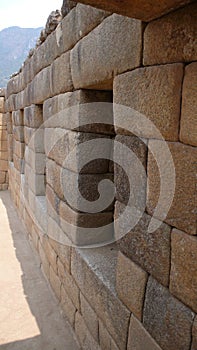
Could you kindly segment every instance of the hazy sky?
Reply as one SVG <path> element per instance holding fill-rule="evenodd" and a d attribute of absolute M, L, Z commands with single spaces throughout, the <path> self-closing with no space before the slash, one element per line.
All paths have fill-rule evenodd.
<path fill-rule="evenodd" d="M 12 26 L 19 26 L 24 28 L 28 28 L 41 27 L 45 25 L 47 19 L 50 12 L 57 9 L 61 9 L 61 7 L 63 0 L 0 0 L 0 30 Z"/>

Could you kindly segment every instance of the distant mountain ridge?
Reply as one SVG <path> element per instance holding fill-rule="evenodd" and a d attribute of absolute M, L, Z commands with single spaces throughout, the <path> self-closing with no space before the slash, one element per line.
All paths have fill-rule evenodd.
<path fill-rule="evenodd" d="M 30 49 L 34 47 L 42 29 L 43 28 L 21 28 L 15 26 L 4 29 L 0 31 L 0 87 L 5 87 L 9 79 L 10 75 L 18 71 L 29 53 Z"/>

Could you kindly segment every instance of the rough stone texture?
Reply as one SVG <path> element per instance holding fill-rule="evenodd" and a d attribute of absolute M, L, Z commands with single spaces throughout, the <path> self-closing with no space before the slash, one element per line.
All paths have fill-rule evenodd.
<path fill-rule="evenodd" d="M 51 90 L 51 78 L 50 80 L 51 74 L 51 68 L 50 66 L 46 68 L 45 68 L 40 72 L 39 72 L 28 86 L 29 90 L 28 92 L 29 104 L 40 104 L 42 103 L 52 95 Z"/>
<path fill-rule="evenodd" d="M 66 17 L 61 23 L 61 27 L 56 28 L 56 37 L 58 35 L 62 41 L 62 45 L 60 45 L 60 49 L 64 52 L 72 48 L 79 40 L 85 36 L 98 25 L 100 24 L 105 17 L 109 15 L 109 13 L 89 6 L 85 6 L 82 4 L 78 4 Z"/>
<path fill-rule="evenodd" d="M 5 98 L 4 97 L 0 97 L 0 113 L 4 113 L 4 104 Z"/>
<path fill-rule="evenodd" d="M 138 350 L 144 350 L 142 349 L 149 350 L 161 350 L 160 346 L 159 346 L 146 330 L 140 322 L 132 315 L 131 318 L 129 330 L 128 342 L 127 349 Z"/>
<path fill-rule="evenodd" d="M 104 91 L 78 90 L 76 91 L 67 93 L 51 98 L 44 102 L 43 111 L 43 115 L 46 128 L 60 128 L 84 132 L 104 134 L 114 134 L 113 121 L 112 95 L 111 91 Z M 99 119 L 100 123 L 97 123 Z"/>
<path fill-rule="evenodd" d="M 80 295 L 80 299 L 81 313 L 84 320 L 91 334 L 98 343 L 98 336 L 99 326 L 98 319 L 96 314 L 84 297 L 81 292 Z"/>
<path fill-rule="evenodd" d="M 109 137 L 100 134 L 86 133 L 79 133 L 58 128 L 55 129 L 55 134 L 53 128 L 45 128 L 45 151 L 48 157 L 53 160 L 58 164 L 66 168 L 75 172 L 85 173 L 87 174 L 94 173 L 107 173 L 109 169 L 109 161 L 106 159 L 102 159 L 100 158 L 93 161 L 89 162 L 89 152 L 92 147 L 88 146 L 88 142 L 95 139 L 101 138 L 99 145 L 96 142 L 93 144 L 94 148 L 94 152 L 100 155 L 101 153 L 101 147 L 103 146 L 103 150 L 106 155 L 106 146 L 105 142 L 102 142 L 102 138 L 109 139 Z M 66 162 L 67 157 L 68 157 L 70 152 L 74 151 L 76 149 L 76 153 L 72 158 L 72 162 Z M 112 147 L 108 146 L 108 159 L 110 156 L 111 148 Z M 83 168 L 82 165 L 85 159 L 87 164 Z M 82 143 L 86 143 L 86 148 L 81 148 L 83 147 Z"/>
<path fill-rule="evenodd" d="M 35 174 L 45 174 L 46 164 L 46 157 L 44 153 L 35 153 L 34 151 L 27 147 L 25 153 L 25 160 L 27 164 L 29 164 Z"/>
<path fill-rule="evenodd" d="M 195 3 L 190 5 L 176 11 L 162 18 L 152 22 L 148 24 L 145 30 L 144 39 L 144 65 L 150 65 L 167 63 L 180 62 L 188 62 L 193 61 L 197 59 L 196 38 L 197 25 L 196 21 L 197 11 L 197 4 Z"/>
<path fill-rule="evenodd" d="M 174 141 L 178 141 L 181 97 L 181 91 L 183 75 L 183 65 L 179 63 L 175 64 L 151 67 L 141 68 L 135 70 L 115 77 L 114 84 L 114 103 L 121 106 L 115 106 L 114 115 L 114 119 L 115 129 L 117 133 L 131 134 L 127 128 L 132 127 L 132 131 L 136 136 L 140 136 L 146 138 L 162 138 L 154 129 L 154 125 L 166 140 Z M 138 113 L 141 113 L 143 117 L 148 118 L 146 123 L 143 119 L 141 122 Z M 123 122 L 126 127 L 123 131 L 120 127 Z M 132 118 L 134 114 L 136 121 L 132 123 Z M 153 124 L 148 123 L 149 119 Z M 123 107 L 125 106 L 131 108 L 129 109 Z"/>
<path fill-rule="evenodd" d="M 123 17 L 115 14 L 105 19 L 105 20 L 95 29 L 78 43 L 71 52 L 71 69 L 74 87 L 76 89 L 89 87 L 101 89 L 112 89 L 112 80 L 113 76 L 125 71 L 139 66 L 140 64 L 141 49 L 142 45 L 141 39 L 142 31 L 142 25 L 140 21 Z M 120 52 L 123 53 L 120 61 Z"/>
<path fill-rule="evenodd" d="M 76 0 L 79 2 L 89 5 L 104 9 L 104 10 L 112 12 L 116 12 L 122 14 L 122 15 L 140 19 L 144 21 L 149 21 L 153 19 L 161 16 L 181 6 L 190 2 L 190 0 L 183 0 L 185 1 L 177 0 L 171 0 L 156 2 L 151 0 L 145 1 L 147 0 L 134 0 L 136 1 L 130 0 L 123 0 L 120 2 L 116 0 Z"/>
<path fill-rule="evenodd" d="M 116 289 L 119 297 L 123 302 L 136 317 L 141 320 L 142 318 L 142 313 L 145 291 L 146 285 L 148 277 L 148 274 L 124 255 L 119 252 L 117 264 L 116 279 Z"/>
<path fill-rule="evenodd" d="M 115 276 L 114 270 L 116 267 L 116 263 L 117 255 L 116 251 L 108 246 L 96 249 L 91 249 L 73 250 L 71 268 L 72 273 L 81 291 L 86 297 L 88 301 L 99 317 L 105 325 L 108 331 L 115 341 L 121 350 L 125 349 L 126 345 L 127 331 L 130 313 L 126 307 L 119 300 L 116 295 L 114 286 L 115 282 L 114 278 Z"/>
<path fill-rule="evenodd" d="M 24 110 L 24 125 L 27 127 L 32 128 L 36 128 L 36 129 L 40 127 L 41 126 L 43 122 L 43 118 L 42 105 L 33 105 L 29 107 L 26 107 Z"/>
<path fill-rule="evenodd" d="M 161 225 L 156 231 L 152 233 L 148 232 L 148 227 L 151 219 L 152 218 L 145 213 L 137 225 L 128 233 L 127 219 L 129 223 L 129 218 L 125 218 L 124 227 L 118 227 L 118 225 L 115 221 L 115 235 L 119 233 L 119 230 L 124 229 L 125 235 L 122 239 L 118 241 L 118 245 L 123 253 L 157 279 L 161 283 L 167 287 L 169 281 L 170 263 L 170 232 L 171 230 L 169 226 L 163 223 Z M 122 213 L 125 207 L 122 203 L 116 202 L 115 213 L 115 220 Z"/>
<path fill-rule="evenodd" d="M 70 61 L 70 52 L 67 52 L 62 55 L 53 62 L 51 70 L 51 83 L 52 95 L 55 95 L 69 91 L 72 91 L 73 89 L 71 74 Z"/>
<path fill-rule="evenodd" d="M 91 335 L 85 323 L 83 318 L 79 312 L 77 312 L 75 318 L 75 331 L 81 345 L 82 349 L 92 349 L 99 350 L 100 348 L 98 344 Z"/>
<path fill-rule="evenodd" d="M 60 300 L 61 306 L 65 314 L 65 316 L 68 320 L 72 327 L 74 328 L 75 317 L 76 309 L 69 297 L 65 290 L 63 286 L 61 284 L 61 302 Z"/>
<path fill-rule="evenodd" d="M 19 141 L 14 140 L 13 145 L 13 150 L 15 154 L 16 155 L 20 158 L 23 158 L 25 153 L 25 143 L 17 142 Z"/>
<path fill-rule="evenodd" d="M 176 184 L 175 192 L 170 209 L 164 221 L 173 226 L 190 234 L 196 234 L 196 190 L 195 186 L 196 180 L 196 166 L 197 150 L 193 147 L 181 144 L 182 143 L 167 143 L 168 146 L 171 153 L 175 168 L 176 176 L 175 180 Z M 148 162 L 148 197 L 147 204 L 148 212 L 154 215 L 154 209 L 158 201 L 158 197 L 160 192 L 160 177 L 157 164 L 151 153 L 149 151 Z M 172 180 L 172 175 L 171 171 L 168 171 L 168 163 L 169 159 L 166 159 L 162 150 L 165 146 L 162 141 L 151 140 L 149 144 L 154 151 L 158 160 L 161 156 L 163 157 L 162 162 L 165 167 L 165 172 L 162 176 L 171 183 Z M 164 204 L 169 199 L 167 197 L 162 200 Z M 166 196 L 170 195 L 166 190 Z"/>
<path fill-rule="evenodd" d="M 105 325 L 99 320 L 99 344 L 101 349 L 104 350 L 117 350 L 119 349 L 115 343 L 113 339 L 108 332 Z"/>
<path fill-rule="evenodd" d="M 152 337 L 156 340 L 163 350 L 172 350 L 176 349 L 183 350 L 189 350 L 191 341 L 191 332 L 192 324 L 194 317 L 194 313 L 188 308 L 171 295 L 167 289 L 160 285 L 150 276 L 148 283 L 145 302 L 143 321 L 145 327 Z"/>
<path fill-rule="evenodd" d="M 70 272 L 71 254 L 71 248 L 72 247 L 63 245 L 58 242 L 54 240 L 52 240 L 49 236 L 49 240 L 50 244 L 53 248 L 58 256 L 59 259 L 63 265 L 65 269 L 69 274 Z"/>
<path fill-rule="evenodd" d="M 180 135 L 180 140 L 185 143 L 190 145 L 197 146 L 197 117 L 196 119 L 197 111 L 197 88 L 196 90 L 197 82 L 197 63 L 193 63 L 185 67 L 185 73 L 183 85 L 182 102 L 181 120 Z"/>
<path fill-rule="evenodd" d="M 24 141 L 24 128 L 21 126 L 13 126 L 13 135 L 16 141 L 19 141 L 23 143 Z"/>
<path fill-rule="evenodd" d="M 197 266 L 196 262 L 197 258 L 197 237 L 192 237 L 182 232 L 175 229 L 172 232 L 172 259 L 171 263 L 170 286 L 170 292 L 197 313 Z"/>
<path fill-rule="evenodd" d="M 20 111 L 13 111 L 12 114 L 12 124 L 16 126 L 23 126 L 24 124 L 24 114 L 22 110 L 18 110 Z"/>
<path fill-rule="evenodd" d="M 53 270 L 52 266 L 50 266 L 49 276 L 49 280 L 53 290 L 54 290 L 55 294 L 58 299 L 59 301 L 61 297 L 60 287 L 61 289 L 61 282 L 57 275 L 56 274 Z"/>
<path fill-rule="evenodd" d="M 197 318 L 196 316 L 193 326 L 192 335 L 193 337 L 192 346 L 191 350 L 193 350 L 197 349 Z"/>
<path fill-rule="evenodd" d="M 76 6 L 78 4 L 74 1 L 68 0 L 63 0 L 63 5 L 62 3 L 61 11 L 62 17 L 64 17 L 70 12 L 72 8 Z"/>
<path fill-rule="evenodd" d="M 116 162 L 114 165 L 114 181 L 116 188 L 116 199 L 121 202 L 125 204 L 129 201 L 130 189 L 129 182 L 131 182 L 131 186 L 138 186 L 139 201 L 145 205 L 146 197 L 146 179 L 144 179 L 144 188 L 141 185 L 142 174 L 140 177 L 138 172 L 134 170 L 135 168 L 131 162 L 130 167 L 130 172 L 131 178 L 128 178 L 128 173 L 126 174 L 124 170 L 124 166 L 128 164 L 128 156 L 130 152 L 134 153 L 139 160 L 142 164 L 146 172 L 147 153 L 146 140 L 144 144 L 144 142 L 135 136 L 126 136 L 118 135 L 115 139 L 115 144 L 113 152 L 115 157 L 116 147 L 119 155 L 118 158 L 116 155 L 115 159 L 120 161 L 123 167 L 119 166 Z M 116 145 L 116 142 L 121 143 L 127 147 L 128 147 L 128 151 L 125 154 L 125 150 L 121 148 L 121 145 L 119 144 Z M 140 180 L 140 187 L 139 184 L 139 178 Z"/>

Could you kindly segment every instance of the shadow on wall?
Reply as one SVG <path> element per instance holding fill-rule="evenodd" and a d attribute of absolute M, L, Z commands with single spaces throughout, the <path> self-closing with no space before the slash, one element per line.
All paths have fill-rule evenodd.
<path fill-rule="evenodd" d="M 49 291 L 49 287 L 42 274 L 39 263 L 36 259 L 31 249 L 24 229 L 18 217 L 15 209 L 10 199 L 10 195 L 8 191 L 0 192 L 0 198 L 4 207 L 6 208 L 7 215 L 12 236 L 13 245 L 15 250 L 16 257 L 20 264 L 20 270 L 21 276 L 17 276 L 22 280 L 23 293 L 26 300 L 34 321 L 37 325 L 40 334 L 29 338 L 22 340 L 0 345 L 1 350 L 69 350 L 78 350 L 72 329 L 63 318 L 61 314 L 56 300 L 52 293 Z M 18 321 L 18 330 L 20 335 L 23 331 L 24 335 L 23 328 L 28 330 L 29 335 L 32 335 L 31 324 L 29 329 L 27 325 L 28 320 L 23 321 L 23 311 L 20 307 L 20 301 L 16 300 L 18 304 L 17 313 L 12 317 Z M 9 335 L 14 336 L 11 333 L 12 329 L 10 324 Z M 5 318 L 5 322 L 9 322 L 9 320 Z M 13 299 L 8 308 L 13 303 Z"/>

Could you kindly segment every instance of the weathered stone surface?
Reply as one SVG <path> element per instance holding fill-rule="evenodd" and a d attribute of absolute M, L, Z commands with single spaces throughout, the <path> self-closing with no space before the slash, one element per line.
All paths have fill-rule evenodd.
<path fill-rule="evenodd" d="M 44 142 L 44 129 L 42 128 L 36 129 L 34 128 L 24 127 L 24 136 L 25 144 L 34 151 L 38 153 L 45 153 Z"/>
<path fill-rule="evenodd" d="M 75 307 L 79 310 L 80 308 L 80 291 L 72 275 L 71 275 L 66 271 L 65 270 L 64 266 L 60 259 L 59 258 L 57 262 L 58 270 L 58 274 L 62 284 L 65 290 L 72 302 Z"/>
<path fill-rule="evenodd" d="M 59 210 L 60 199 L 58 197 L 55 193 L 53 189 L 47 184 L 46 187 L 46 191 L 47 207 L 47 211 L 48 215 L 50 215 L 58 224 L 60 223 Z"/>
<path fill-rule="evenodd" d="M 75 318 L 75 330 L 77 337 L 79 340 L 80 344 L 83 349 L 92 349 L 99 350 L 100 348 L 98 344 L 95 340 L 91 335 L 85 323 L 83 318 L 79 312 L 77 312 Z"/>
<path fill-rule="evenodd" d="M 66 17 L 66 18 L 61 21 L 61 27 L 56 28 L 56 36 L 61 38 L 62 42 L 61 43 L 60 48 L 63 52 L 67 51 L 73 47 L 78 41 L 86 35 L 98 25 L 100 24 L 105 17 L 110 14 L 106 12 L 89 6 L 85 6 L 82 4 L 78 4 Z"/>
<path fill-rule="evenodd" d="M 182 100 L 181 122 L 180 135 L 180 140 L 185 143 L 190 145 L 197 146 L 197 117 L 196 119 L 197 111 L 197 88 L 196 90 L 197 82 L 197 63 L 193 63 L 185 67 L 185 73 L 183 85 Z"/>
<path fill-rule="evenodd" d="M 3 171 L 7 171 L 8 169 L 8 162 L 9 161 L 0 159 L 0 170 Z"/>
<path fill-rule="evenodd" d="M 7 141 L 7 130 L 3 129 L 2 130 L 0 126 L 0 140 L 3 141 Z"/>
<path fill-rule="evenodd" d="M 12 121 L 13 125 L 18 126 L 23 126 L 24 124 L 24 114 L 22 110 L 17 110 L 19 111 L 13 111 L 12 114 Z"/>
<path fill-rule="evenodd" d="M 142 31 L 142 25 L 140 21 L 113 14 L 113 15 L 107 18 L 95 29 L 78 43 L 71 52 L 71 68 L 73 83 L 75 89 L 91 87 L 91 88 L 106 89 L 112 89 L 112 77 L 125 71 L 139 66 L 140 64 L 142 41 L 141 37 Z M 122 56 L 120 61 L 120 52 L 125 52 Z"/>
<path fill-rule="evenodd" d="M 49 279 L 50 268 L 48 258 L 47 260 L 46 255 L 43 249 L 41 242 L 39 240 L 39 255 L 41 260 L 41 264 L 42 270 L 48 279 Z M 27 227 L 27 224 L 26 225 Z"/>
<path fill-rule="evenodd" d="M 119 349 L 115 343 L 113 339 L 108 332 L 105 325 L 99 320 L 99 344 L 101 349 L 104 350 L 117 350 Z"/>
<path fill-rule="evenodd" d="M 16 141 L 24 142 L 24 128 L 21 126 L 13 126 L 13 135 Z"/>
<path fill-rule="evenodd" d="M 128 323 L 130 317 L 130 313 L 126 307 L 124 306 L 116 295 L 115 290 L 115 274 L 117 254 L 113 247 L 108 246 L 96 249 L 89 249 L 73 250 L 71 268 L 72 273 L 81 291 L 86 297 L 87 300 L 105 325 L 111 335 L 121 350 L 125 349 L 126 345 Z"/>
<path fill-rule="evenodd" d="M 129 330 L 128 342 L 127 349 L 138 350 L 146 349 L 147 350 L 161 350 L 160 346 L 159 346 L 146 330 L 140 322 L 132 315 L 131 318 Z"/>
<path fill-rule="evenodd" d="M 96 314 L 87 301 L 82 294 L 81 292 L 80 295 L 80 299 L 81 313 L 84 320 L 91 334 L 98 343 L 98 334 L 99 328 L 98 319 Z"/>
<path fill-rule="evenodd" d="M 63 54 L 53 62 L 51 69 L 51 83 L 52 95 L 57 95 L 65 92 L 72 91 L 73 89 L 71 74 L 70 61 L 70 52 L 67 52 Z"/>
<path fill-rule="evenodd" d="M 172 350 L 176 349 L 183 350 L 189 350 L 190 348 L 192 323 L 194 318 L 194 313 L 188 308 L 171 295 L 168 290 L 159 284 L 151 277 L 150 277 L 148 282 L 145 303 L 144 312 L 143 323 L 145 327 L 152 337 L 156 340 L 163 350 Z"/>
<path fill-rule="evenodd" d="M 145 290 L 148 278 L 148 274 L 124 255 L 121 253 L 119 253 L 118 256 L 116 276 L 116 289 L 119 297 L 122 301 L 136 317 L 140 320 L 142 319 L 142 312 L 144 300 Z"/>
<path fill-rule="evenodd" d="M 8 152 L 6 151 L 1 151 L 0 149 L 0 159 L 3 160 L 8 160 Z"/>
<path fill-rule="evenodd" d="M 42 105 L 31 105 L 30 107 L 26 107 L 24 110 L 24 124 L 26 127 L 33 128 L 38 128 L 42 125 L 43 121 L 43 118 Z"/>
<path fill-rule="evenodd" d="M 57 265 L 57 254 L 52 247 L 49 242 L 49 240 L 47 236 L 43 236 L 41 239 L 43 248 L 45 252 L 46 256 L 47 260 L 48 258 L 49 263 L 52 267 L 55 274 L 57 275 L 58 268 Z"/>
<path fill-rule="evenodd" d="M 46 165 L 46 181 L 55 192 L 59 198 L 63 200 L 64 198 L 63 187 L 61 181 L 61 167 L 54 162 L 55 161 L 49 160 L 47 158 Z"/>
<path fill-rule="evenodd" d="M 172 232 L 172 258 L 171 263 L 170 286 L 170 292 L 197 313 L 197 263 L 196 265 L 197 257 L 197 237 L 192 237 L 182 232 L 175 229 Z"/>
<path fill-rule="evenodd" d="M 20 158 L 24 158 L 25 150 L 25 143 L 17 142 L 19 141 L 14 140 L 13 145 L 13 150 L 15 155 Z"/>
<path fill-rule="evenodd" d="M 195 186 L 196 180 L 196 166 L 197 150 L 193 147 L 181 144 L 182 143 L 167 143 L 173 159 L 176 174 L 175 177 L 176 186 L 175 191 L 170 209 L 164 221 L 173 226 L 190 234 L 196 234 L 196 190 Z M 148 196 L 147 207 L 150 214 L 154 215 L 154 210 L 156 206 L 160 192 L 160 176 L 157 164 L 151 153 L 149 151 L 148 164 Z M 168 168 L 169 159 L 163 152 L 163 147 L 167 146 L 161 141 L 151 140 L 149 145 L 154 152 L 157 159 L 161 158 L 166 172 L 161 175 L 165 176 L 165 180 L 171 183 L 173 174 Z M 168 202 L 169 194 L 167 190 L 162 200 L 162 204 Z M 160 213 L 159 216 L 163 214 L 164 213 Z"/>
<path fill-rule="evenodd" d="M 6 151 L 8 151 L 8 159 L 9 161 L 13 161 L 13 136 L 14 135 L 10 134 L 8 135 L 8 139 L 7 143 L 8 147 L 6 147 Z"/>
<path fill-rule="evenodd" d="M 61 283 L 59 278 L 53 270 L 52 266 L 50 264 L 49 279 L 50 283 L 59 301 L 61 297 L 60 287 L 61 289 Z"/>
<path fill-rule="evenodd" d="M 144 142 L 135 136 L 126 136 L 118 135 L 115 139 L 114 154 L 116 151 L 115 159 L 121 161 L 122 167 L 115 163 L 114 166 L 114 179 L 116 190 L 116 199 L 122 203 L 127 204 L 130 194 L 130 189 L 129 182 L 131 182 L 131 186 L 138 186 L 139 201 L 145 205 L 146 197 L 146 178 L 144 178 L 144 187 L 141 186 L 141 182 L 142 174 L 139 178 L 139 172 L 135 171 L 135 168 L 131 162 L 130 167 L 130 172 L 131 178 L 128 178 L 129 173 L 126 174 L 124 170 L 128 164 L 128 156 L 130 152 L 134 153 L 139 160 L 142 164 L 146 171 L 147 152 L 146 141 Z M 120 143 L 129 148 L 125 154 L 125 148 L 121 148 L 121 144 L 116 144 L 116 142 Z M 116 150 L 118 151 L 118 157 Z"/>
<path fill-rule="evenodd" d="M 150 0 L 134 0 L 136 1 L 130 0 L 121 0 L 121 2 L 114 0 L 78 0 L 75 2 L 80 2 L 89 5 L 101 8 L 107 11 L 119 13 L 125 16 L 134 18 L 138 18 L 144 21 L 149 21 L 153 19 L 161 16 L 181 6 L 192 1 L 189 0 L 183 0 L 185 1 L 177 0 L 170 0 L 157 2 Z"/>
<path fill-rule="evenodd" d="M 193 61 L 197 59 L 196 39 L 197 23 L 196 25 L 197 8 L 197 4 L 195 3 L 181 9 L 169 14 L 169 15 L 148 24 L 145 30 L 144 39 L 144 65 L 150 65 L 177 62 L 186 62 Z"/>
<path fill-rule="evenodd" d="M 58 242 L 54 240 L 49 237 L 49 240 L 50 244 L 53 248 L 58 256 L 58 257 L 64 266 L 67 272 L 70 273 L 71 254 L 71 247 L 69 246 L 63 245 Z"/>
<path fill-rule="evenodd" d="M 4 97 L 0 97 L 0 113 L 4 113 L 4 104 L 5 98 Z"/>
<path fill-rule="evenodd" d="M 27 146 L 25 153 L 25 160 L 30 166 L 35 174 L 45 174 L 46 170 L 46 157 L 44 153 L 36 153 L 31 149 L 28 147 Z"/>
<path fill-rule="evenodd" d="M 179 127 L 181 96 L 181 92 L 183 73 L 183 65 L 179 63 L 175 64 L 142 68 L 137 69 L 131 72 L 126 73 L 116 77 L 114 81 L 114 102 L 116 105 L 114 111 L 114 119 L 115 129 L 117 133 L 131 134 L 129 133 L 129 126 L 134 134 L 145 138 L 161 138 L 157 131 L 158 130 L 166 140 L 174 141 L 178 141 Z M 125 125 L 124 130 L 121 129 L 121 118 Z M 146 118 L 140 121 L 140 117 L 139 113 L 142 114 L 142 118 Z M 125 106 L 131 108 L 129 109 L 123 107 Z"/>
<path fill-rule="evenodd" d="M 49 158 L 56 161 L 56 163 L 72 171 L 77 172 L 89 174 L 92 173 L 107 173 L 109 170 L 109 159 L 111 151 L 110 145 L 106 145 L 106 141 L 102 142 L 102 138 L 109 139 L 109 137 L 100 134 L 86 133 L 79 133 L 58 128 L 55 129 L 55 134 L 53 128 L 45 128 L 45 151 L 48 157 Z M 89 151 L 92 150 L 92 146 L 94 146 L 94 153 L 98 155 L 102 154 L 102 148 L 103 150 L 103 158 L 107 153 L 108 159 L 102 159 L 100 158 L 93 161 L 89 162 Z M 97 143 L 97 139 L 94 144 L 89 145 L 89 141 L 99 138 L 101 139 L 99 144 Z M 69 158 L 67 158 L 73 151 L 72 162 L 65 161 Z M 84 160 L 86 165 L 83 168 Z M 87 143 L 83 145 L 86 141 Z"/>
<path fill-rule="evenodd" d="M 0 184 L 4 184 L 6 179 L 6 172 L 5 172 L 1 170 L 0 171 Z"/>
<path fill-rule="evenodd" d="M 78 4 L 74 1 L 68 0 L 63 0 L 63 3 L 61 9 L 61 13 L 63 18 L 70 12 L 72 8 L 76 6 Z"/>
<path fill-rule="evenodd" d="M 24 159 L 19 158 L 19 157 L 14 154 L 13 155 L 13 160 L 15 168 L 22 174 L 24 174 Z"/>
<path fill-rule="evenodd" d="M 42 175 L 33 173 L 32 169 L 31 168 L 28 164 L 25 164 L 25 176 L 29 186 L 33 193 L 37 196 L 44 196 L 45 194 L 45 175 Z"/>
<path fill-rule="evenodd" d="M 61 287 L 61 302 L 60 300 L 61 306 L 62 308 L 65 314 L 65 315 L 69 322 L 72 326 L 74 328 L 75 317 L 76 309 L 69 297 L 64 288 L 62 284 Z"/>
<path fill-rule="evenodd" d="M 29 104 L 40 104 L 42 103 L 52 95 L 51 90 L 50 75 L 51 77 L 51 66 L 45 68 L 40 72 L 38 73 L 29 85 Z"/>
<path fill-rule="evenodd" d="M 192 335 L 193 337 L 192 346 L 191 350 L 195 350 L 197 347 L 197 318 L 196 316 L 193 326 Z"/>
<path fill-rule="evenodd" d="M 115 221 L 115 236 L 121 229 L 126 234 L 122 239 L 118 241 L 118 245 L 123 253 L 157 279 L 161 283 L 167 286 L 169 281 L 170 263 L 170 234 L 171 228 L 167 225 L 161 222 L 161 226 L 153 233 L 148 232 L 148 228 L 151 218 L 148 214 L 144 214 L 137 225 L 129 232 L 129 229 L 127 225 L 127 219 L 129 223 L 129 218 L 126 219 L 124 223 L 124 227 L 119 227 Z M 123 211 L 125 207 L 122 203 L 116 202 L 115 213 L 115 218 L 116 220 Z"/>
<path fill-rule="evenodd" d="M 6 114 L 0 113 L 0 126 L 6 126 Z"/>

